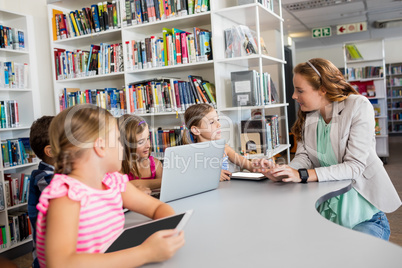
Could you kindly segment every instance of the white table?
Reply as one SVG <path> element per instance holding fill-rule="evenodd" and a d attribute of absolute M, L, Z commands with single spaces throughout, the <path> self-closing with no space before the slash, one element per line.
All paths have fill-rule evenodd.
<path fill-rule="evenodd" d="M 350 181 L 300 184 L 296 183 L 274 183 L 268 180 L 258 182 L 233 180 L 226 182 L 221 182 L 218 189 L 168 203 L 178 212 L 183 212 L 189 209 L 194 209 L 194 214 L 184 229 L 186 242 L 185 246 L 178 251 L 175 256 L 166 262 L 146 265 L 146 267 L 205 268 L 214 267 L 326 267 L 388 267 L 402 267 L 402 247 L 365 234 L 342 227 L 326 220 L 316 210 L 317 201 L 320 202 L 332 196 L 337 195 L 350 189 Z M 131 212 L 126 215 L 126 225 L 131 225 L 145 220 L 147 218 Z"/>

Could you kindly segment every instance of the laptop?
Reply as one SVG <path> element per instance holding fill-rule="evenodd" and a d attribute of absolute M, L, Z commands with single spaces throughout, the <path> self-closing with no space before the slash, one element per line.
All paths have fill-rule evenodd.
<path fill-rule="evenodd" d="M 162 179 L 159 199 L 164 202 L 168 202 L 204 192 L 216 189 L 219 183 L 225 144 L 224 138 L 219 140 L 171 147 L 169 147 L 165 150 Z"/>

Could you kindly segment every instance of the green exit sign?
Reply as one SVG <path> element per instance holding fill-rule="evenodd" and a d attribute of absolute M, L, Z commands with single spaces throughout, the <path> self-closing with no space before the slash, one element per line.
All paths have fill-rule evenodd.
<path fill-rule="evenodd" d="M 316 28 L 312 29 L 312 38 L 317 38 L 328 37 L 332 35 L 331 28 L 332 27 L 323 27 L 321 28 Z"/>

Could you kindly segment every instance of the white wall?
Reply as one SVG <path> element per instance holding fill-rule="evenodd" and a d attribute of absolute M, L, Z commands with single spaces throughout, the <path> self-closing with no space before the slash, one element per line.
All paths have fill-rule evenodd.
<path fill-rule="evenodd" d="M 389 39 L 385 39 L 385 62 L 387 63 L 391 63 L 402 62 L 402 37 L 398 37 L 398 38 Z"/>
<path fill-rule="evenodd" d="M 39 93 L 41 95 L 37 99 L 40 103 L 39 116 L 46 115 L 55 115 L 55 108 L 53 93 L 53 88 L 51 62 L 49 31 L 47 20 L 47 0 L 0 0 L 0 8 L 4 10 L 32 16 L 33 18 L 35 30 L 35 44 L 36 50 L 37 66 L 31 66 L 31 68 L 37 68 Z"/>
<path fill-rule="evenodd" d="M 303 62 L 305 62 L 310 59 L 318 57 L 327 59 L 334 63 L 338 68 L 344 67 L 344 59 L 342 47 L 342 44 L 324 47 L 317 47 L 306 49 L 297 49 L 297 43 L 294 55 L 296 64 Z M 388 63 L 402 62 L 402 50 L 401 52 L 402 45 L 402 36 L 397 38 L 387 39 L 384 40 L 385 52 L 385 62 Z"/>
<path fill-rule="evenodd" d="M 297 45 L 296 43 L 296 48 L 294 58 L 295 56 L 295 59 L 296 65 L 302 62 L 305 62 L 310 59 L 315 58 L 324 58 L 330 61 L 336 66 L 339 68 L 344 66 L 344 59 L 343 55 L 342 44 L 332 46 L 322 47 L 316 47 L 309 49 L 297 49 Z"/>

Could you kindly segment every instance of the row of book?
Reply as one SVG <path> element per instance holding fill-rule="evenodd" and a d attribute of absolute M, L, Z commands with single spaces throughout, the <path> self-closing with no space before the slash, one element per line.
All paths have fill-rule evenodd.
<path fill-rule="evenodd" d="M 28 199 L 30 176 L 29 174 L 21 173 L 12 173 L 10 174 L 4 174 L 4 187 L 5 197 L 2 198 L 7 206 L 9 208 L 16 205 L 27 203 Z"/>
<path fill-rule="evenodd" d="M 8 223 L 5 225 L 0 225 L 0 248 L 7 248 L 7 246 L 11 246 L 28 238 L 32 237 L 32 229 L 30 220 L 27 212 L 17 211 L 18 212 L 8 213 Z M 9 233 L 11 237 L 7 238 L 7 233 Z"/>
<path fill-rule="evenodd" d="M 7 62 L 0 61 L 0 88 L 28 88 L 29 76 L 29 67 L 27 63 Z"/>
<path fill-rule="evenodd" d="M 105 1 L 94 4 L 89 7 L 84 7 L 80 10 L 71 11 L 65 14 L 59 10 L 53 10 L 53 16 L 52 20 L 53 28 L 53 40 L 60 40 L 78 36 L 93 34 L 99 32 L 113 29 L 117 29 L 121 27 L 120 20 L 121 22 L 120 13 L 120 4 L 121 0 L 114 0 L 111 2 Z"/>
<path fill-rule="evenodd" d="M 394 113 L 392 114 L 392 118 L 389 118 L 389 120 L 402 120 L 402 112 L 397 112 L 399 113 Z M 399 108 L 401 107 L 400 105 Z"/>
<path fill-rule="evenodd" d="M 389 125 L 389 131 L 398 132 L 402 132 L 402 124 L 394 124 L 392 129 L 392 125 Z"/>
<path fill-rule="evenodd" d="M 389 74 L 394 75 L 398 75 L 402 74 L 402 66 L 389 66 Z"/>
<path fill-rule="evenodd" d="M 400 101 L 396 102 L 388 103 L 389 108 L 402 108 L 402 102 Z"/>
<path fill-rule="evenodd" d="M 14 128 L 19 127 L 19 113 L 18 102 L 15 100 L 0 100 L 0 124 L 1 128 Z"/>
<path fill-rule="evenodd" d="M 20 138 L 2 140 L 1 143 L 2 154 L 3 166 L 4 168 L 16 166 L 36 162 L 36 156 L 33 151 L 30 145 L 29 138 L 27 137 L 22 137 Z"/>
<path fill-rule="evenodd" d="M 177 126 L 172 129 L 164 129 L 160 128 L 156 129 L 152 128 L 150 129 L 151 151 L 152 156 L 160 159 L 164 157 L 164 153 L 166 148 L 170 147 L 183 145 L 183 140 L 182 140 L 184 133 L 183 134 L 184 129 L 183 126 Z"/>
<path fill-rule="evenodd" d="M 276 148 L 280 145 L 279 134 L 279 120 L 278 115 L 266 115 L 265 118 L 257 117 L 253 119 L 241 121 L 241 153 L 246 154 L 262 154 L 267 155 L 272 150 Z"/>
<path fill-rule="evenodd" d="M 225 54 L 226 58 L 240 57 L 258 53 L 258 45 L 256 33 L 247 26 L 243 25 L 239 25 L 237 26 L 233 26 L 224 30 L 225 46 Z M 268 53 L 265 43 L 262 37 L 260 37 L 261 53 L 267 55 Z"/>
<path fill-rule="evenodd" d="M 265 72 L 262 75 L 262 85 L 260 78 L 260 73 L 254 70 L 247 70 L 245 71 L 231 72 L 232 94 L 232 103 L 233 107 L 246 106 L 257 106 L 268 105 L 272 103 L 279 102 L 279 98 L 278 93 L 269 73 Z"/>
<path fill-rule="evenodd" d="M 389 95 L 390 93 L 392 97 L 402 97 L 402 89 L 394 89 L 391 91 L 389 91 Z"/>
<path fill-rule="evenodd" d="M 125 44 L 128 57 L 127 70 L 148 69 L 158 67 L 200 62 L 204 62 L 212 59 L 211 40 L 211 34 L 209 30 L 193 27 L 193 33 L 174 28 L 173 29 L 163 28 L 163 37 L 159 37 L 151 36 L 142 40 L 137 40 L 126 41 Z"/>
<path fill-rule="evenodd" d="M 189 81 L 184 81 L 176 79 L 158 78 L 133 83 L 128 86 L 130 109 L 130 113 L 134 113 L 138 114 L 164 112 L 179 111 L 185 111 L 190 105 L 201 103 L 207 103 L 215 107 L 216 107 L 215 94 L 215 86 L 202 78 L 203 77 L 191 75 L 188 77 Z"/>
<path fill-rule="evenodd" d="M 125 88 L 120 89 L 114 88 L 94 89 L 90 89 L 82 90 L 78 88 L 64 88 L 62 92 L 59 97 L 59 105 L 60 111 L 78 104 L 88 103 L 93 104 L 108 110 L 111 114 L 117 117 L 127 113 L 126 103 Z"/>
<path fill-rule="evenodd" d="M 391 86 L 395 87 L 396 86 L 402 86 L 402 78 L 396 77 L 395 77 L 391 79 L 387 79 L 387 86 Z"/>
<path fill-rule="evenodd" d="M 122 7 L 122 22 L 123 26 L 128 26 L 145 23 L 168 19 L 178 16 L 185 16 L 208 11 L 210 9 L 209 4 L 209 0 L 127 0 L 123 0 L 124 4 Z"/>
<path fill-rule="evenodd" d="M 1 25 L 0 26 L 0 46 L 1 48 L 17 50 L 25 50 L 25 42 L 24 31 L 21 29 L 13 28 Z"/>
<path fill-rule="evenodd" d="M 367 66 L 363 67 L 358 67 L 354 68 L 349 66 L 346 70 L 346 79 L 349 80 L 354 80 L 372 78 L 379 78 L 384 76 L 384 71 L 382 66 Z"/>
<path fill-rule="evenodd" d="M 112 44 L 102 43 L 98 45 L 91 44 L 90 50 L 82 50 L 66 51 L 65 49 L 55 48 L 54 51 L 56 78 L 58 80 L 77 78 L 81 77 L 122 72 L 124 71 L 123 56 L 122 44 L 120 43 Z"/>

